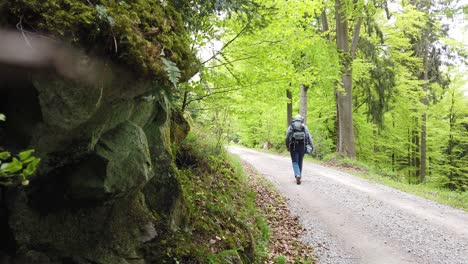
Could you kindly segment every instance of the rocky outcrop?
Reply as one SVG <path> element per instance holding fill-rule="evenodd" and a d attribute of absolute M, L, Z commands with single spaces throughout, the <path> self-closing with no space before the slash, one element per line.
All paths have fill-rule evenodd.
<path fill-rule="evenodd" d="M 10 188 L 2 190 L 1 206 L 2 230 L 10 234 L 9 246 L 4 246 L 0 251 L 6 251 L 18 263 L 144 263 L 144 257 L 139 251 L 142 244 L 158 238 L 158 229 L 161 225 L 176 229 L 185 223 L 185 208 L 174 163 L 173 144 L 182 140 L 191 128 L 181 114 L 173 110 L 162 88 L 155 87 L 155 82 L 107 69 L 108 76 L 115 76 L 103 82 L 92 85 L 68 80 L 55 74 L 36 72 L 19 80 L 0 82 L 0 111 L 8 117 L 7 122 L 0 125 L 0 145 L 11 150 L 33 148 L 42 160 L 37 173 L 26 188 Z"/>
<path fill-rule="evenodd" d="M 186 223 L 187 212 L 174 163 L 174 146 L 183 140 L 190 128 L 183 115 L 174 110 L 169 100 L 175 80 L 169 80 L 165 62 L 173 62 L 180 74 L 179 82 L 185 81 L 195 74 L 199 65 L 190 43 L 192 39 L 187 29 L 187 17 L 179 10 L 193 10 L 191 1 L 32 1 L 7 1 L 0 3 L 0 27 L 22 29 L 17 32 L 0 30 L 0 113 L 7 115 L 7 122 L 0 122 L 0 151 L 4 148 L 14 153 L 21 150 L 32 148 L 41 160 L 40 166 L 27 187 L 0 187 L 0 261 L 13 261 L 17 264 L 27 263 L 128 264 L 144 263 L 143 244 L 160 239 L 162 231 L 178 228 Z"/>

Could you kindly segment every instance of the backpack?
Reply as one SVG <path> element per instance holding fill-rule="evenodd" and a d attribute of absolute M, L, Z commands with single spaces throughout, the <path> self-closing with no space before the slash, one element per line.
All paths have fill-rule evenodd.
<path fill-rule="evenodd" d="M 305 129 L 303 124 L 301 120 L 293 120 L 291 124 L 292 132 L 291 139 L 293 142 L 296 141 L 303 142 L 306 138 Z"/>

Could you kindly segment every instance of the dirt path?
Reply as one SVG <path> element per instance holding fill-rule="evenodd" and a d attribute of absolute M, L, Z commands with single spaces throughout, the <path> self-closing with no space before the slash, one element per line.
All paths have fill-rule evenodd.
<path fill-rule="evenodd" d="M 378 264 L 393 263 L 445 263 L 468 264 L 468 214 L 462 211 L 355 177 L 343 172 L 311 163 L 304 164 L 302 185 L 295 185 L 290 158 L 263 153 L 241 148 L 229 147 L 230 152 L 236 154 L 249 163 L 275 185 L 287 199 L 292 212 L 298 215 L 307 232 L 303 239 L 314 246 L 319 263 L 374 263 Z"/>

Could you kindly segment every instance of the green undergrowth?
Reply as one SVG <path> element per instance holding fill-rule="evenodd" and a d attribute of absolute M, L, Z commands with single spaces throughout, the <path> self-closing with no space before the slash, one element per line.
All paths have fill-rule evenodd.
<path fill-rule="evenodd" d="M 262 259 L 266 256 L 266 247 L 268 239 L 268 228 L 264 219 L 256 207 L 255 200 L 255 193 L 248 188 L 247 179 L 238 160 L 234 161 L 223 148 L 216 147 L 207 136 L 190 133 L 178 149 L 176 161 L 179 169 L 179 178 L 182 188 L 182 193 L 188 208 L 188 225 L 174 234 L 172 241 L 168 240 L 166 250 L 166 256 L 175 262 L 186 263 L 262 263 Z"/>
<path fill-rule="evenodd" d="M 324 158 L 324 164 L 342 169 L 354 175 L 388 186 L 432 200 L 441 203 L 456 207 L 468 212 L 468 192 L 462 192 L 452 191 L 434 186 L 430 183 L 422 184 L 409 184 L 403 176 L 393 172 L 380 169 L 374 168 L 364 163 L 335 155 L 330 155 Z"/>

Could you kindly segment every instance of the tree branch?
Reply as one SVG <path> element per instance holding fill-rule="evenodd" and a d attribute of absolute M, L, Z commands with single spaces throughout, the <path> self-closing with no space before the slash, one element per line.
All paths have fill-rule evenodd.
<path fill-rule="evenodd" d="M 326 36 L 329 42 L 331 43 L 332 41 L 331 36 L 329 31 L 328 20 L 326 13 L 326 8 L 324 7 L 323 11 L 321 15 L 322 23 L 322 31 Z M 325 5 L 325 3 L 323 4 Z"/>
<path fill-rule="evenodd" d="M 366 102 L 364 99 L 363 102 L 359 105 L 353 109 L 353 113 L 357 113 L 356 112 L 360 107 L 366 103 Z"/>
<path fill-rule="evenodd" d="M 353 58 L 354 60 L 357 49 L 357 47 L 359 39 L 360 30 L 362 22 L 362 17 L 359 17 L 357 22 L 354 28 L 353 35 L 353 36 L 350 53 L 352 60 Z"/>
<path fill-rule="evenodd" d="M 256 57 L 254 56 L 250 56 L 248 57 L 242 58 L 226 62 L 227 63 L 223 63 L 216 65 L 205 67 L 207 68 L 211 68 L 220 67 L 226 65 L 228 65 L 234 62 L 239 61 L 251 59 Z"/>
<path fill-rule="evenodd" d="M 213 95 L 216 94 L 226 93 L 229 92 L 242 89 L 244 87 L 240 87 L 238 88 L 233 89 L 229 89 L 213 92 L 211 92 L 211 93 L 199 96 L 196 98 L 188 100 L 187 101 L 185 106 L 187 106 L 191 103 L 195 101 L 198 101 L 203 100 L 203 99 Z"/>
<path fill-rule="evenodd" d="M 25 34 L 25 30 L 24 32 L 22 24 L 23 16 L 22 14 L 20 18 L 20 19 L 16 26 L 17 29 L 20 30 L 23 37 L 26 43 L 29 48 L 32 48 L 32 46 L 29 40 Z"/>
<path fill-rule="evenodd" d="M 278 43 L 285 41 L 283 40 L 274 40 L 276 41 L 268 40 L 264 40 L 260 41 L 254 44 L 255 45 L 259 45 L 264 43 L 268 43 L 272 45 Z"/>
<path fill-rule="evenodd" d="M 209 91 L 211 92 L 208 94 L 202 95 L 192 99 L 188 100 L 186 100 L 185 107 L 186 108 L 191 102 L 203 100 L 203 99 L 215 94 L 227 93 L 233 91 L 240 90 L 244 88 L 254 86 L 265 83 L 286 80 L 290 80 L 290 78 L 285 78 L 283 79 L 277 79 L 260 82 L 255 83 L 247 85 L 236 86 L 232 86 L 220 87 L 212 89 L 211 90 L 216 90 L 213 92 Z M 237 87 L 238 88 L 233 88 L 233 87 Z M 219 90 L 222 89 L 224 90 Z"/>
<path fill-rule="evenodd" d="M 201 63 L 204 64 L 210 61 L 216 57 L 227 47 L 237 39 L 240 35 L 246 31 L 249 26 L 249 24 L 248 24 L 238 33 L 237 33 L 235 37 L 229 41 L 218 51 L 211 57 L 203 62 Z"/>

